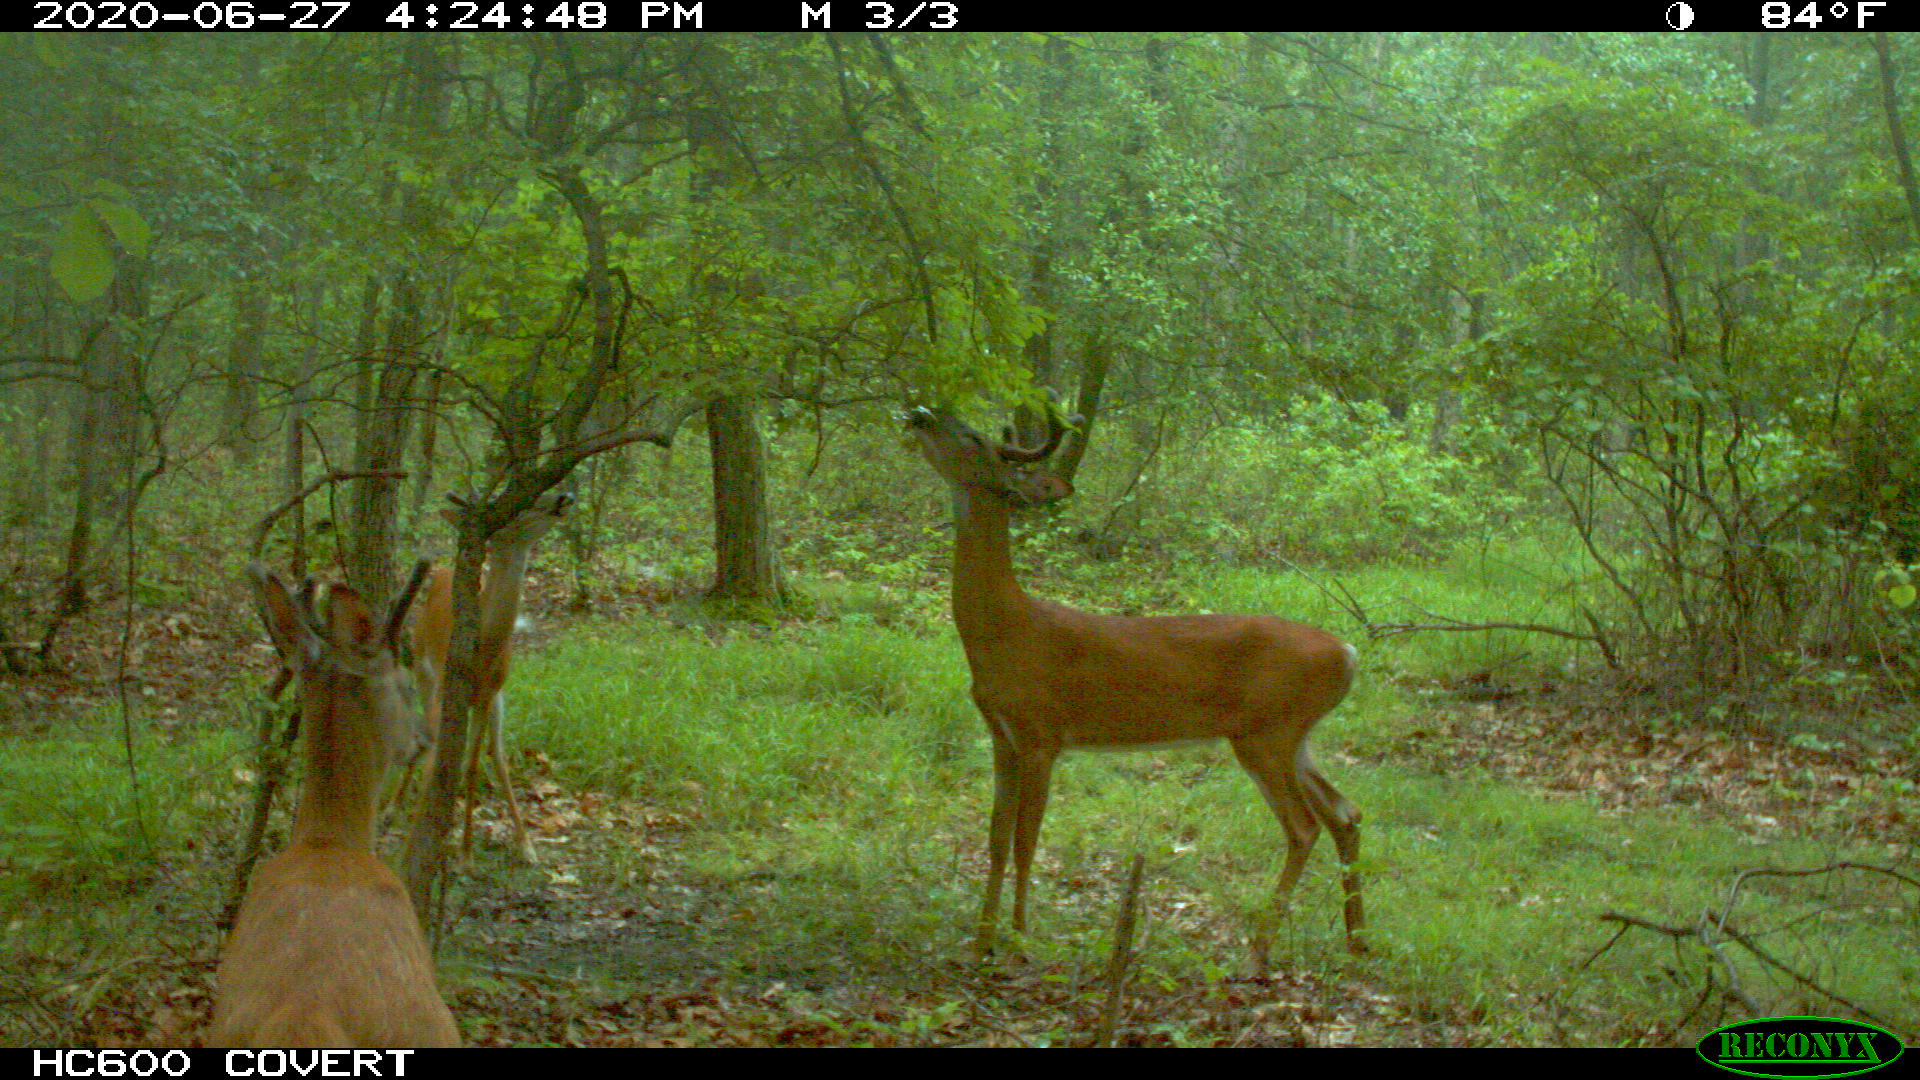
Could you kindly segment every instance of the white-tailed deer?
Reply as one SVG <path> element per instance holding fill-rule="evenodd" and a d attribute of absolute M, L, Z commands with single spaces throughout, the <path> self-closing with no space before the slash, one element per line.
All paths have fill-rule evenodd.
<path fill-rule="evenodd" d="M 256 562 L 249 569 L 264 623 L 287 669 L 298 680 L 305 759 L 303 788 L 288 848 L 255 869 L 219 967 L 210 1045 L 280 1047 L 382 1047 L 457 1046 L 459 1032 L 438 991 L 431 960 L 405 887 L 373 851 L 373 829 L 380 786 L 388 768 L 411 753 L 420 726 L 410 672 L 397 658 L 402 621 L 427 568 L 423 562 L 385 620 L 377 620 L 357 593 L 344 586 L 305 588 L 296 598 L 280 578 Z"/>
<path fill-rule="evenodd" d="M 1224 737 L 1286 832 L 1290 849 L 1273 900 L 1282 914 L 1322 825 L 1333 835 L 1342 864 L 1349 949 L 1363 952 L 1361 896 L 1356 872 L 1359 813 L 1313 765 L 1306 742 L 1310 731 L 1344 696 L 1355 672 L 1355 650 L 1324 630 L 1271 617 L 1226 615 L 1119 617 L 1087 613 L 1027 596 L 1014 579 L 1009 531 L 1011 509 L 1048 503 L 1072 494 L 1070 483 L 1038 467 L 1056 448 L 1065 430 L 1056 414 L 1049 412 L 1049 437 L 1038 449 L 987 439 L 944 410 L 917 408 L 906 419 L 925 456 L 955 491 L 956 535 L 952 606 L 973 678 L 972 695 L 991 733 L 996 788 L 989 837 L 989 875 L 977 930 L 976 951 L 991 951 L 1009 848 L 1014 859 L 1014 929 L 1024 932 L 1028 879 L 1057 755 L 1072 748 L 1135 748 Z"/>
<path fill-rule="evenodd" d="M 490 755 L 522 856 L 531 863 L 538 860 L 519 809 L 502 747 L 503 691 L 509 668 L 513 636 L 531 551 L 538 540 L 555 526 L 575 497 L 570 493 L 552 491 L 540 497 L 532 507 L 489 538 L 481 585 L 479 637 L 472 706 L 482 716 L 471 724 L 465 763 L 465 807 L 461 846 L 462 854 L 470 851 L 477 776 L 482 748 Z M 452 568 L 436 565 L 413 630 L 417 669 L 425 700 L 428 731 L 440 733 L 442 692 L 452 632 Z M 443 511 L 448 520 L 457 523 L 461 509 Z"/>

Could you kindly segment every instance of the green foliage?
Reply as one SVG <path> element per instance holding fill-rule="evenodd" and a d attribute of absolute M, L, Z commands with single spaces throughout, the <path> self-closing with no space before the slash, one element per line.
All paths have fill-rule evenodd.
<path fill-rule="evenodd" d="M 1486 425 L 1459 433 L 1461 450 L 1437 453 L 1429 446 L 1425 431 L 1432 418 L 1423 411 L 1396 422 L 1382 405 L 1367 402 L 1349 406 L 1324 398 L 1298 401 L 1284 420 L 1220 430 L 1190 449 L 1180 451 L 1151 497 L 1165 508 L 1158 513 L 1164 538 L 1210 556 L 1257 562 L 1273 554 L 1315 564 L 1352 566 L 1383 562 L 1428 561 L 1447 555 L 1463 538 L 1484 541 L 1499 532 L 1522 506 L 1522 499 L 1484 467 L 1489 456 L 1473 443 L 1492 440 L 1496 433 Z"/>
<path fill-rule="evenodd" d="M 227 808 L 208 797 L 211 791 L 228 789 L 224 758 L 238 750 L 237 741 L 223 735 L 177 741 L 152 739 L 150 732 L 141 732 L 137 790 L 128 769 L 123 744 L 105 718 L 34 737 L 10 737 L 0 742 L 0 820 L 8 823 L 0 838 L 0 903 L 15 911 L 34 908 L 52 894 L 73 903 L 85 899 L 106 903 L 149 884 L 156 854 L 171 857 Z"/>
<path fill-rule="evenodd" d="M 103 298 L 116 273 L 110 237 L 133 258 L 145 256 L 152 231 L 140 214 L 129 205 L 131 194 L 118 184 L 98 179 L 72 182 L 72 186 L 100 193 L 77 202 L 62 216 L 60 228 L 52 243 L 49 267 L 54 280 L 75 303 L 89 303 Z"/>
<path fill-rule="evenodd" d="M 1849 358 L 1877 306 L 1887 316 L 1904 303 L 1883 292 L 1862 304 L 1842 281 L 1855 271 L 1806 258 L 1809 250 L 1828 242 L 1819 210 L 1783 200 L 1765 134 L 1709 96 L 1683 95 L 1670 57 L 1647 68 L 1639 55 L 1625 69 L 1583 74 L 1546 61 L 1501 102 L 1501 178 L 1519 208 L 1508 225 L 1531 230 L 1539 240 L 1504 283 L 1489 291 L 1499 329 L 1481 342 L 1475 378 L 1537 452 L 1539 469 L 1611 595 L 1588 609 L 1642 669 L 1708 694 L 1770 690 L 1808 653 L 1867 652 L 1876 628 L 1863 576 L 1887 555 L 1874 547 L 1905 480 L 1882 453 L 1848 429 L 1878 426 L 1884 399 L 1911 400 L 1912 382 L 1902 362 L 1866 376 Z M 1896 446 L 1912 435 L 1888 430 Z"/>

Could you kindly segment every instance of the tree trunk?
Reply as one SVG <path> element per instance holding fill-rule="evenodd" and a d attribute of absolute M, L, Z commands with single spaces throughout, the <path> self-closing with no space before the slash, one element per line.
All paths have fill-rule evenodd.
<path fill-rule="evenodd" d="M 1885 113 L 1889 136 L 1901 184 L 1909 210 L 1910 222 L 1920 238 L 1920 184 L 1916 180 L 1910 154 L 1907 147 L 1899 114 L 1895 83 L 1895 75 L 1887 33 L 1874 33 L 1872 40 L 1878 63 L 1882 107 Z"/>
<path fill-rule="evenodd" d="M 399 484 L 392 478 L 370 477 L 357 481 L 351 490 L 344 567 L 348 583 L 363 595 L 374 610 L 383 610 L 393 583 L 394 524 Z M 411 357 L 403 353 L 388 361 L 380 375 L 374 401 L 365 420 L 355 457 L 356 471 L 396 471 L 402 466 L 411 417 L 410 401 L 415 372 Z M 402 348 L 417 329 L 419 296 L 413 282 L 403 274 L 395 289 L 396 306 L 389 333 L 390 348 Z"/>
<path fill-rule="evenodd" d="M 429 376 L 422 406 L 420 450 L 417 456 L 417 467 L 414 472 L 411 514 L 417 530 L 434 478 L 434 462 L 439 414 L 443 392 L 443 368 L 436 366 Z"/>
<path fill-rule="evenodd" d="M 425 299 L 417 271 L 404 265 L 393 272 L 392 303 L 386 338 L 386 361 L 357 451 L 356 465 L 363 470 L 400 470 L 411 420 L 413 389 L 424 339 Z M 374 478 L 354 487 L 346 569 L 349 584 L 356 588 L 374 611 L 383 610 L 394 587 L 393 550 L 399 483 L 395 479 Z M 426 137 L 439 133 L 451 73 L 449 47 L 426 38 L 413 38 L 403 46 L 407 77 L 401 88 L 405 127 Z M 396 214 L 403 233 L 425 230 L 435 213 L 425 192 L 405 188 Z"/>
<path fill-rule="evenodd" d="M 1051 211 L 1056 189 L 1052 179 L 1059 171 L 1059 119 L 1065 90 L 1071 76 L 1067 48 L 1060 39 L 1051 39 L 1046 46 L 1041 106 L 1035 115 L 1040 119 L 1041 158 L 1034 182 L 1034 218 L 1044 221 Z M 1030 300 L 1042 312 L 1042 328 L 1023 345 L 1035 385 L 1051 391 L 1057 374 L 1053 329 L 1059 292 L 1052 230 L 1042 230 L 1035 238 L 1028 262 Z M 1047 418 L 1034 409 L 1023 405 L 1016 412 L 1016 433 L 1022 445 L 1035 445 L 1045 438 L 1049 427 Z"/>
<path fill-rule="evenodd" d="M 245 462 L 251 460 L 260 433 L 257 412 L 256 387 L 262 371 L 262 348 L 268 319 L 270 296 L 265 284 L 256 278 L 249 278 L 238 283 L 233 333 L 228 352 L 219 443 L 232 453 L 236 461 Z"/>
<path fill-rule="evenodd" d="M 444 852 L 473 717 L 473 692 L 480 656 L 479 577 L 486 541 L 569 475 L 582 460 L 640 438 L 664 441 L 671 433 L 644 432 L 624 408 L 593 423 L 597 405 L 617 399 L 622 296 L 615 288 L 608 249 L 612 229 L 578 159 L 579 122 L 593 114 L 591 87 L 573 43 L 563 39 L 537 39 L 531 46 L 545 58 L 533 68 L 547 74 L 534 98 L 545 105 L 528 119 L 525 133 L 546 165 L 540 175 L 568 206 L 578 227 L 582 253 L 579 283 L 591 306 L 592 338 L 584 364 L 569 363 L 562 400 L 550 405 L 552 366 L 544 367 L 538 352 L 509 380 L 494 418 L 497 444 L 484 485 L 485 497 L 470 501 L 458 524 L 452 588 L 453 621 L 441 696 L 440 748 L 431 782 L 409 837 L 404 871 L 412 899 L 426 926 L 437 926 L 444 899 Z M 552 436 L 543 452 L 543 433 Z"/>
<path fill-rule="evenodd" d="M 94 493 L 99 484 L 96 446 L 100 438 L 99 416 L 104 395 L 95 387 L 98 358 L 91 356 L 86 359 L 87 379 L 76 389 L 73 401 L 74 413 L 70 439 L 74 473 L 74 506 L 67 539 L 64 567 L 55 607 L 55 622 L 85 610 L 87 602 L 85 568 L 91 545 Z M 50 652 L 52 630 L 49 626 L 49 634 L 40 647 L 43 658 Z M 93 348 L 99 349 L 102 343 L 95 341 Z"/>
<path fill-rule="evenodd" d="M 1428 434 L 1427 451 L 1430 456 L 1439 456 L 1449 452 L 1451 431 L 1458 418 L 1460 406 L 1459 377 L 1457 371 L 1441 375 L 1442 381 L 1435 393 L 1432 423 Z M 1450 329 L 1453 345 L 1459 347 L 1479 340 L 1483 334 L 1482 301 L 1477 295 L 1456 293 L 1448 301 Z"/>
<path fill-rule="evenodd" d="M 1080 417 L 1077 429 L 1068 433 L 1054 459 L 1051 467 L 1056 474 L 1072 482 L 1087 450 L 1093 428 L 1099 413 L 1110 362 L 1111 348 L 1103 339 L 1096 337 L 1088 342 L 1082 361 L 1080 388 L 1074 406 Z"/>
<path fill-rule="evenodd" d="M 377 277 L 369 276 L 362 284 L 359 315 L 356 324 L 353 345 L 353 412 L 356 446 L 370 442 L 370 427 L 373 414 L 378 322 L 381 299 L 382 285 Z"/>
<path fill-rule="evenodd" d="M 306 410 L 311 390 L 310 381 L 318 363 L 319 334 L 311 334 L 294 370 L 291 399 L 286 417 L 285 472 L 289 498 L 304 489 Z M 288 567 L 294 580 L 303 580 L 307 574 L 305 546 L 307 527 L 303 504 L 296 503 L 290 511 Z M 309 311 L 322 310 L 322 290 L 316 285 L 308 292 L 306 306 Z"/>
<path fill-rule="evenodd" d="M 49 626 L 39 648 L 42 659 L 49 658 L 60 622 L 85 610 L 89 603 L 88 580 L 91 569 L 102 558 L 93 528 L 97 520 L 112 521 L 129 497 L 125 485 L 134 473 L 139 447 L 136 359 L 115 327 L 119 319 L 144 317 L 144 301 L 130 272 L 121 272 L 109 293 L 108 310 L 86 347 L 85 381 L 78 393 L 72 441 L 76 478 L 74 510 L 53 622 Z"/>
<path fill-rule="evenodd" d="M 766 504 L 763 443 L 757 425 L 752 397 L 726 396 L 709 403 L 707 412 L 712 468 L 716 546 L 716 577 L 709 594 L 713 598 L 780 602 L 784 592 L 776 567 Z"/>

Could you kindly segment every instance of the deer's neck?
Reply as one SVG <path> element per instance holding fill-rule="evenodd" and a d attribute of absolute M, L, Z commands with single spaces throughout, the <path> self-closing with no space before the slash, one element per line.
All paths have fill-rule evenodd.
<path fill-rule="evenodd" d="M 1009 504 L 996 496 L 955 487 L 956 546 L 953 579 L 953 608 L 957 627 L 971 657 L 1019 633 L 1033 619 L 1032 604 L 1014 578 L 1011 553 Z"/>
<path fill-rule="evenodd" d="M 480 641 L 484 655 L 496 655 L 511 638 L 520 607 L 524 578 L 529 565 L 531 548 L 530 544 L 500 548 L 490 552 L 481 585 L 481 610 Z"/>
<path fill-rule="evenodd" d="M 303 687 L 302 725 L 305 761 L 304 783 L 292 833 L 293 841 L 324 840 L 350 847 L 371 849 L 378 791 L 387 761 L 376 715 L 366 708 L 341 705 L 342 701 L 364 701 L 368 696 L 364 678 L 336 670 L 314 675 L 316 685 Z"/>

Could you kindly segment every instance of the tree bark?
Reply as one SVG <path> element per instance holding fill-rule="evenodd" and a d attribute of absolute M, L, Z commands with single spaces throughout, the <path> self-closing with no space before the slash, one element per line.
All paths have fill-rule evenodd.
<path fill-rule="evenodd" d="M 417 524 L 423 513 L 434 478 L 434 463 L 439 415 L 443 393 L 444 368 L 436 366 L 429 374 L 421 409 L 421 427 L 420 448 L 417 456 L 418 466 L 414 472 L 411 514 Z"/>
<path fill-rule="evenodd" d="M 262 370 L 262 355 L 270 302 L 269 291 L 258 278 L 246 278 L 238 284 L 235 301 L 236 311 L 225 371 L 220 442 L 240 463 L 251 460 L 259 437 L 256 389 Z"/>
<path fill-rule="evenodd" d="M 1881 102 L 1886 118 L 1890 142 L 1909 211 L 1910 221 L 1915 230 L 1916 238 L 1920 238 L 1920 186 L 1917 182 L 1899 114 L 1895 82 L 1895 74 L 1887 33 L 1877 31 L 1872 39 L 1878 63 Z"/>
<path fill-rule="evenodd" d="M 767 511 L 764 471 L 764 445 L 758 430 L 753 398 L 731 395 L 714 400 L 706 409 L 712 465 L 716 546 L 716 577 L 708 596 L 723 599 L 779 602 L 785 595 L 775 561 Z"/>
<path fill-rule="evenodd" d="M 348 583 L 376 610 L 383 610 L 393 583 L 394 524 L 399 485 L 395 479 L 371 476 L 358 482 L 351 490 L 345 568 Z M 363 439 L 356 448 L 355 470 L 386 473 L 401 468 L 412 415 L 409 406 L 415 371 L 409 356 L 389 358 L 379 378 L 375 398 L 363 428 Z M 403 274 L 395 289 L 396 304 L 389 333 L 390 348 L 401 346 L 418 327 L 418 289 Z"/>
<path fill-rule="evenodd" d="M 1093 428 L 1099 414 L 1110 363 L 1111 346 L 1096 336 L 1088 342 L 1082 361 L 1080 388 L 1073 406 L 1081 418 L 1076 429 L 1068 433 L 1054 459 L 1051 467 L 1056 474 L 1071 482 L 1075 476 L 1087 450 Z"/>
<path fill-rule="evenodd" d="M 42 660 L 49 658 L 57 631 L 64 620 L 85 610 L 89 603 L 88 578 L 100 556 L 94 530 L 96 520 L 112 520 L 129 496 L 124 483 L 133 475 L 140 447 L 137 412 L 138 361 L 115 327 L 121 318 L 138 319 L 145 316 L 144 296 L 132 267 L 125 267 L 116 278 L 108 296 L 108 307 L 85 347 L 84 382 L 78 393 L 71 443 L 76 477 L 73 514 L 55 612 L 39 647 Z"/>
<path fill-rule="evenodd" d="M 392 274 L 392 302 L 386 337 L 386 358 L 356 453 L 356 468 L 369 471 L 400 470 L 412 419 L 414 386 L 424 334 L 426 300 L 416 269 L 401 265 Z M 384 610 L 394 585 L 394 530 L 400 483 L 392 478 L 367 479 L 353 489 L 346 566 L 348 580 L 373 610 Z M 439 132 L 450 80 L 450 46 L 420 37 L 404 45 L 408 77 L 402 88 L 402 114 L 409 129 L 426 137 Z M 424 231 L 435 213 L 425 194 L 415 189 L 403 189 L 397 216 L 404 232 Z"/>

